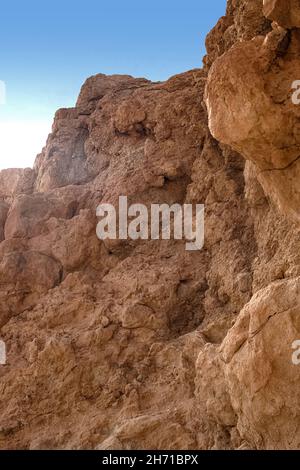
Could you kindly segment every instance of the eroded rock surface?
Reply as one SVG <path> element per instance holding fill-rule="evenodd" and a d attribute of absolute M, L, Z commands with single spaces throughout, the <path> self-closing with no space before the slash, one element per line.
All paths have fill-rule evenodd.
<path fill-rule="evenodd" d="M 264 13 L 266 17 L 277 22 L 280 25 L 286 28 L 292 29 L 293 28 L 300 28 L 300 5 L 298 0 L 264 0 Z"/>
<path fill-rule="evenodd" d="M 257 36 L 250 41 L 239 41 L 213 63 L 209 73 L 206 91 L 206 101 L 209 118 L 209 127 L 215 138 L 235 149 L 256 165 L 258 177 L 266 192 L 273 200 L 283 213 L 287 214 L 299 222 L 300 218 L 300 195 L 299 191 L 300 167 L 300 135 L 299 128 L 300 106 L 292 99 L 295 92 L 295 83 L 300 75 L 299 53 L 300 49 L 300 34 L 298 28 L 290 32 L 274 24 L 273 29 L 266 37 Z"/>
<path fill-rule="evenodd" d="M 238 417 L 238 430 L 257 448 L 277 449 L 282 448 L 298 449 L 300 445 L 300 436 L 298 432 L 300 407 L 300 393 L 299 389 L 300 369 L 297 365 L 291 364 L 291 346 L 300 336 L 300 278 L 296 278 L 274 282 L 256 294 L 241 312 L 236 323 L 227 336 L 221 349 L 225 367 L 226 380 L 232 405 Z"/>
<path fill-rule="evenodd" d="M 225 15 L 209 35 L 204 69 L 187 72 L 160 84 L 121 75 L 109 77 L 100 74 L 86 80 L 75 108 L 58 110 L 46 147 L 36 159 L 34 170 L 6 170 L 0 174 L 0 336 L 7 343 L 8 365 L 0 367 L 0 449 L 178 449 L 299 448 L 299 368 L 292 361 L 292 343 L 300 338 L 299 315 L 300 238 L 299 219 L 299 109 L 291 103 L 291 82 L 299 78 L 299 30 L 280 21 L 280 3 L 260 1 L 230 0 Z M 99 241 L 96 235 L 96 207 L 101 202 L 117 204 L 119 195 L 127 195 L 130 203 L 204 203 L 206 207 L 206 237 L 204 249 L 197 252 L 186 252 L 184 241 Z M 288 21 L 294 21 L 292 1 Z"/>

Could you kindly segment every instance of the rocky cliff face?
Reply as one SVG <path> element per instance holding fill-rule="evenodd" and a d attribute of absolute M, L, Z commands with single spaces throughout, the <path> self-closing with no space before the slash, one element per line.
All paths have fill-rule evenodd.
<path fill-rule="evenodd" d="M 1 337 L 8 346 L 8 365 L 0 367 L 0 448 L 28 449 L 175 449 L 300 448 L 300 367 L 292 363 L 292 343 L 300 338 L 300 239 L 299 224 L 300 140 L 298 128 L 300 108 L 291 102 L 292 82 L 300 78 L 299 53 L 300 43 L 298 2 L 273 0 L 230 0 L 225 15 L 208 36 L 204 69 L 187 72 L 160 84 L 125 76 L 96 75 L 85 82 L 75 108 L 58 110 L 49 139 L 32 170 L 7 170 L 0 173 L 0 315 Z M 130 203 L 204 203 L 206 207 L 205 248 L 197 252 L 187 252 L 183 241 L 99 241 L 96 235 L 96 208 L 100 201 L 117 205 L 119 195 L 127 195 Z"/>

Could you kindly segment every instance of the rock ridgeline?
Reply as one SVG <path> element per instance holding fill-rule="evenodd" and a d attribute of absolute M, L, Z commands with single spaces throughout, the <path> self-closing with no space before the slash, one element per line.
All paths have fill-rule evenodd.
<path fill-rule="evenodd" d="M 75 108 L 58 110 L 49 138 L 33 169 L 1 171 L 0 176 L 0 335 L 7 345 L 7 366 L 0 366 L 0 449 L 300 449 L 300 367 L 292 363 L 292 343 L 300 338 L 300 134 L 299 129 L 300 107 L 291 102 L 292 83 L 300 77 L 300 28 L 298 0 L 228 0 L 227 11 L 208 36 L 204 68 L 184 73 L 160 84 L 125 76 L 96 75 L 85 82 Z M 96 234 L 96 206 L 101 202 L 116 204 L 120 195 L 127 195 L 130 203 L 204 203 L 206 207 L 205 249 L 187 253 L 184 241 L 98 241 Z"/>

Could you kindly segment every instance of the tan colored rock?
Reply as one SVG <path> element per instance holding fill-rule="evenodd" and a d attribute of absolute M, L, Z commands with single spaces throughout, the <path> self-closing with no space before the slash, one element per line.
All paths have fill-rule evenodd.
<path fill-rule="evenodd" d="M 293 32 L 290 40 L 285 31 L 277 27 L 265 39 L 258 37 L 254 40 L 237 44 L 215 62 L 209 74 L 206 92 L 206 101 L 209 117 L 209 127 L 214 137 L 230 146 L 256 164 L 258 168 L 258 177 L 266 192 L 275 202 L 282 212 L 289 213 L 295 220 L 300 221 L 299 204 L 299 160 L 300 144 L 298 126 L 300 107 L 292 102 L 292 85 L 300 69 L 297 52 L 300 48 L 300 40 L 298 32 Z M 287 179 L 290 183 L 286 184 Z"/>
<path fill-rule="evenodd" d="M 158 84 L 127 78 L 94 78 L 84 86 L 77 110 L 58 112 L 53 128 L 54 133 L 36 164 L 37 180 L 34 194 L 14 197 L 5 226 L 6 238 L 0 245 L 3 284 L 2 335 L 9 345 L 9 365 L 1 373 L 3 389 L 9 391 L 11 406 L 7 407 L 8 396 L 3 392 L 0 402 L 0 411 L 3 433 L 0 437 L 0 447 L 21 448 L 168 448 L 232 448 L 235 444 L 227 435 L 228 421 L 216 423 L 194 414 L 195 394 L 196 360 L 206 341 L 222 341 L 235 315 L 250 298 L 243 281 L 249 269 L 253 239 L 248 227 L 242 240 L 238 232 L 239 224 L 247 224 L 248 212 L 243 200 L 243 159 L 237 161 L 221 150 L 208 134 L 201 102 L 204 85 L 204 72 L 195 70 Z M 206 250 L 193 253 L 186 252 L 184 242 L 167 241 L 102 243 L 97 239 L 95 210 L 100 201 L 116 203 L 121 194 L 128 194 L 130 202 L 207 202 L 211 207 L 208 213 L 208 225 L 211 229 Z M 85 160 L 76 161 L 67 157 L 77 135 L 80 118 L 86 120 Z M 103 88 L 107 93 L 92 101 L 91 115 L 79 116 L 85 106 L 89 106 L 89 97 Z M 27 390 L 35 390 L 26 403 L 21 404 L 23 388 L 15 378 L 17 368 Z M 234 278 L 225 280 L 227 268 L 223 263 L 233 249 L 237 256 L 230 269 Z M 22 325 L 21 336 L 14 340 L 18 321 Z M 79 175 L 87 175 L 87 160 L 93 169 L 87 180 Z M 227 241 L 218 245 L 225 230 Z M 51 157 L 52 146 L 57 144 L 55 156 Z M 229 218 L 226 224 L 222 214 L 226 212 Z M 41 406 L 46 420 L 40 418 Z M 67 165 L 73 165 L 75 171 L 69 171 Z M 87 422 L 78 429 L 77 422 Z M 7 439 L 7 429 L 14 430 Z M 30 415 L 31 429 L 26 425 Z M 70 409 L 69 402 L 78 404 Z M 200 325 L 204 332 L 198 335 Z"/>
<path fill-rule="evenodd" d="M 49 136 L 46 146 L 36 160 L 35 165 L 35 170 L 37 174 L 37 178 L 35 184 L 35 189 L 41 192 L 45 192 L 52 189 L 73 184 L 81 184 L 85 183 L 91 179 L 88 168 L 87 159 L 84 146 L 88 133 L 86 119 L 84 115 L 80 116 L 78 110 L 74 109 L 62 109 L 57 112 L 53 126 L 52 132 Z"/>
<path fill-rule="evenodd" d="M 300 310 L 300 277 L 288 280 L 279 281 L 258 292 L 240 314 L 235 325 L 229 332 L 222 346 L 222 353 L 225 364 L 226 379 L 232 405 L 238 417 L 238 429 L 242 437 L 248 441 L 254 443 L 257 449 L 297 449 L 300 445 L 299 435 L 296 431 L 299 425 L 300 401 L 299 390 L 300 368 L 292 362 L 293 349 L 292 345 L 299 338 L 300 330 L 299 314 Z"/>
<path fill-rule="evenodd" d="M 158 84 L 132 77 L 95 75 L 84 84 L 75 108 L 58 110 L 47 144 L 35 162 L 35 170 L 10 170 L 0 174 L 0 336 L 7 344 L 7 365 L 0 368 L 0 449 L 247 449 L 300 447 L 297 430 L 299 422 L 298 369 L 291 361 L 293 351 L 290 344 L 299 335 L 299 314 L 300 238 L 298 192 L 298 109 L 291 107 L 290 78 L 298 69 L 299 45 L 298 30 L 287 31 L 263 17 L 263 1 L 229 0 L 226 14 L 208 37 L 205 70 L 193 70 Z M 205 203 L 206 234 L 204 250 L 187 253 L 184 241 L 100 241 L 96 236 L 96 206 L 101 202 L 117 204 L 120 195 L 127 195 L 130 203 Z M 212 137 L 208 128 L 206 112 L 202 105 L 205 84 Z M 282 214 L 276 211 L 270 199 L 280 206 Z"/>
<path fill-rule="evenodd" d="M 29 168 L 24 169 L 9 169 L 0 171 L 0 198 L 9 198 L 16 195 L 21 194 L 32 194 L 35 178 L 35 172 Z"/>
<path fill-rule="evenodd" d="M 3 257 L 0 266 L 0 324 L 1 326 L 7 322 L 9 318 L 18 314 L 37 304 L 43 295 L 60 283 L 62 273 L 60 264 L 55 260 L 36 251 L 29 251 L 25 252 L 13 252 Z"/>
<path fill-rule="evenodd" d="M 196 367 L 197 372 L 196 381 L 197 390 L 196 394 L 200 407 L 199 413 L 203 414 L 205 411 L 210 418 L 219 424 L 229 428 L 236 425 L 237 418 L 232 407 L 230 398 L 227 389 L 222 364 L 217 346 L 207 343 L 197 358 Z"/>
<path fill-rule="evenodd" d="M 87 113 L 95 110 L 97 104 L 105 95 L 109 94 L 115 90 L 127 90 L 131 88 L 136 89 L 141 86 L 145 86 L 151 82 L 143 78 L 137 79 L 127 75 L 115 75 L 109 76 L 102 74 L 98 74 L 89 78 L 88 78 L 82 87 L 77 101 L 76 106 Z"/>
<path fill-rule="evenodd" d="M 72 205 L 66 205 L 56 197 L 46 196 L 43 194 L 37 194 L 33 195 L 24 195 L 16 197 L 10 208 L 5 225 L 5 239 L 16 238 L 31 238 L 45 231 L 46 229 L 45 224 L 51 217 L 62 218 L 70 218 L 72 215 Z"/>
<path fill-rule="evenodd" d="M 264 16 L 262 0 L 227 0 L 226 16 L 220 18 L 216 25 L 208 34 L 206 40 L 206 44 L 207 54 L 204 58 L 204 64 L 206 69 L 210 68 L 214 61 L 225 52 L 231 48 L 236 42 L 243 40 L 250 40 L 259 35 L 264 36 L 271 30 L 271 22 Z"/>
<path fill-rule="evenodd" d="M 298 0 L 264 0 L 264 13 L 266 17 L 276 22 L 285 28 L 300 28 L 300 5 Z"/>

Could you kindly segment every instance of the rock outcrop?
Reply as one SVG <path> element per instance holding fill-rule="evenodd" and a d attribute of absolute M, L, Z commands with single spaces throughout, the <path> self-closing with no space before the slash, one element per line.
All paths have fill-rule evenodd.
<path fill-rule="evenodd" d="M 300 28 L 300 5 L 298 0 L 264 0 L 264 13 L 266 17 L 277 22 L 279 25 L 289 29 L 294 28 Z"/>
<path fill-rule="evenodd" d="M 296 222 L 300 220 L 300 195 L 298 182 L 300 177 L 300 136 L 299 127 L 300 107 L 293 102 L 293 85 L 300 75 L 300 64 L 299 60 L 300 36 L 298 30 L 288 31 L 274 24 L 273 29 L 266 37 L 258 36 L 250 41 L 239 41 L 228 51 L 215 61 L 209 73 L 206 95 L 210 129 L 214 137 L 241 153 L 256 166 L 259 180 L 266 192 L 280 208 L 282 212 L 292 216 Z M 290 182 L 287 186 L 286 181 Z"/>
<path fill-rule="evenodd" d="M 57 111 L 52 132 L 33 169 L 0 171 L 0 337 L 7 343 L 7 364 L 0 367 L 0 448 L 16 449 L 285 449 L 300 448 L 299 367 L 292 362 L 293 343 L 300 338 L 300 277 L 299 108 L 292 102 L 292 83 L 300 77 L 298 14 L 297 2 L 289 1 L 290 9 L 283 10 L 281 1 L 228 0 L 227 13 L 207 37 L 207 51 L 203 70 L 191 70 L 160 84 L 127 76 L 96 75 L 85 82 L 75 108 Z M 119 195 L 127 195 L 130 203 L 205 203 L 205 246 L 201 251 L 187 252 L 183 240 L 99 240 L 96 235 L 96 206 L 103 201 L 117 206 Z"/>

